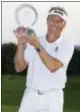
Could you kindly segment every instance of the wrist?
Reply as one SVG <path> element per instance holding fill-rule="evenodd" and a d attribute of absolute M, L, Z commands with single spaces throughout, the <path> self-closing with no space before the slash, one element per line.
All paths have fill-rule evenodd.
<path fill-rule="evenodd" d="M 38 53 L 42 51 L 44 48 L 41 44 L 40 46 L 39 46 L 35 48 Z"/>
<path fill-rule="evenodd" d="M 20 49 L 24 49 L 26 45 L 24 44 L 18 44 L 18 48 Z"/>
<path fill-rule="evenodd" d="M 18 47 L 24 47 L 24 44 L 18 44 Z"/>
<path fill-rule="evenodd" d="M 39 48 L 41 46 L 40 43 L 38 43 L 35 45 L 35 49 Z"/>

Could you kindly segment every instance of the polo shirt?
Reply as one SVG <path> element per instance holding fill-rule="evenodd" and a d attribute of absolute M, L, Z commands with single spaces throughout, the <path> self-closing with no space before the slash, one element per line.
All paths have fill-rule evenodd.
<path fill-rule="evenodd" d="M 68 40 L 62 37 L 61 37 L 54 42 L 50 43 L 46 40 L 46 36 L 40 36 L 42 37 L 38 37 L 41 44 L 45 49 L 48 54 L 54 58 L 55 58 L 62 62 L 63 64 L 63 66 L 56 71 L 54 72 L 50 72 L 50 71 L 45 65 L 42 61 L 38 53 L 33 46 L 28 43 L 25 50 L 24 51 L 24 57 L 25 61 L 29 62 L 29 65 L 26 78 L 26 86 L 32 88 L 37 89 L 43 91 L 45 91 L 51 89 L 57 88 L 61 89 L 65 88 L 65 86 L 67 79 L 66 73 L 67 71 L 68 65 L 72 57 L 74 50 L 74 45 Z"/>

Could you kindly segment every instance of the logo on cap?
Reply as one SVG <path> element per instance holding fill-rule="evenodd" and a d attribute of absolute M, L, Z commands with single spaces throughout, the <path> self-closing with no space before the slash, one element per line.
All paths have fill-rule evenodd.
<path fill-rule="evenodd" d="M 61 11 L 57 10 L 55 10 L 55 13 L 61 14 L 63 17 L 63 13 Z"/>

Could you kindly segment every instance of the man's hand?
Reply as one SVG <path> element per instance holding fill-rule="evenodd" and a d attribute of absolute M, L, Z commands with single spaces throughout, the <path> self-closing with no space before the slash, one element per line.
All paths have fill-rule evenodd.
<path fill-rule="evenodd" d="M 38 39 L 36 34 L 32 35 L 34 36 L 28 36 L 28 40 L 29 44 L 30 44 L 34 47 L 37 48 L 40 46 L 40 43 Z"/>
<path fill-rule="evenodd" d="M 20 45 L 25 45 L 28 41 L 29 43 L 30 44 L 34 47 L 36 48 L 40 46 L 40 43 L 38 39 L 36 33 L 35 35 L 35 32 L 33 36 L 26 35 L 28 34 L 26 33 L 28 29 L 29 28 L 22 27 L 18 27 L 15 31 L 14 29 L 14 34 L 15 34 L 18 41 L 19 46 Z"/>
<path fill-rule="evenodd" d="M 28 41 L 27 36 L 26 38 L 26 34 L 27 28 L 22 27 L 18 27 L 15 31 L 14 29 L 14 34 L 15 34 L 19 45 L 25 45 Z"/>

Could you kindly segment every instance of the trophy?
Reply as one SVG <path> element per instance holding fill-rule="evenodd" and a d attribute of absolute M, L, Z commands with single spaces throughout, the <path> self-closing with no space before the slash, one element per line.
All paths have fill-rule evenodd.
<path fill-rule="evenodd" d="M 15 13 L 15 20 L 19 27 L 22 26 L 26 28 L 28 30 L 24 31 L 26 32 L 26 35 L 33 36 L 35 34 L 34 30 L 31 29 L 32 26 L 36 23 L 38 18 L 38 14 L 36 10 L 33 6 L 27 4 L 23 4 L 21 5 L 20 5 L 16 8 Z M 18 30 L 18 29 L 17 28 L 17 30 Z"/>

